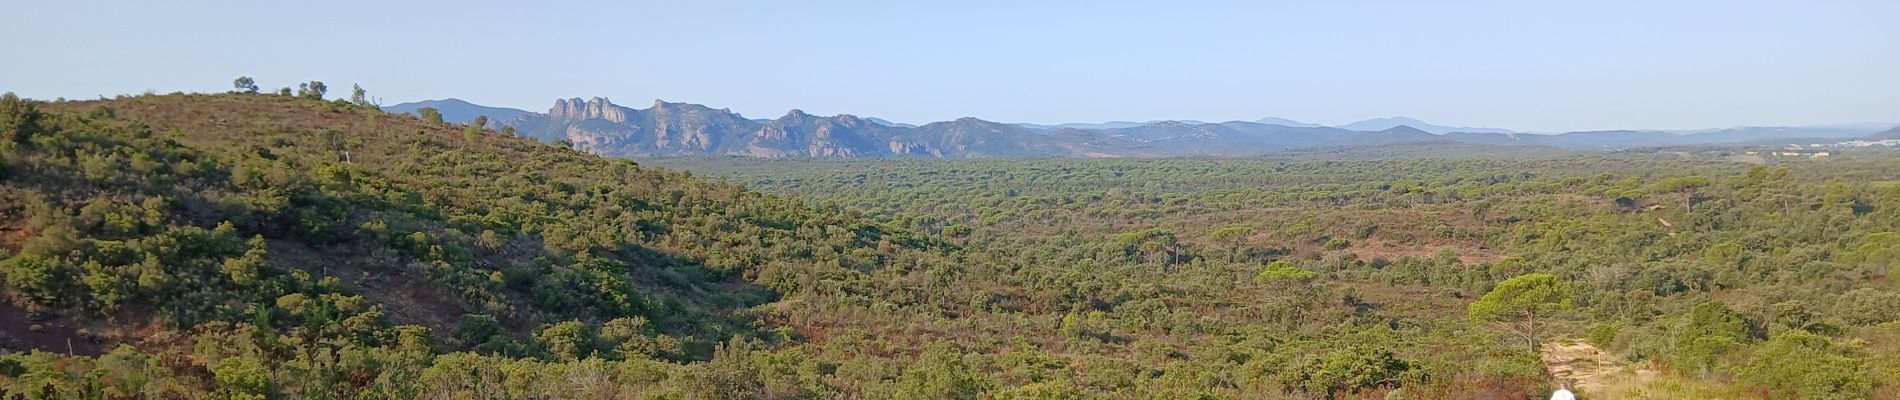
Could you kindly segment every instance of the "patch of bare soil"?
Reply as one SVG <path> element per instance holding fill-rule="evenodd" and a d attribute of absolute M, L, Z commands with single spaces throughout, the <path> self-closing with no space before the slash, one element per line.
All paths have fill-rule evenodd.
<path fill-rule="evenodd" d="M 4 223 L 0 223 L 0 248 L 3 248 L 16 251 L 22 248 L 26 241 L 35 234 L 19 225 L 7 225 Z"/>
<path fill-rule="evenodd" d="M 1602 393 L 1614 385 L 1624 385 L 1657 379 L 1659 375 L 1658 371 L 1642 366 L 1632 365 L 1624 362 L 1615 356 L 1584 342 L 1563 340 L 1546 344 L 1541 355 L 1549 373 L 1561 383 L 1568 383 L 1570 387 L 1585 394 Z"/>

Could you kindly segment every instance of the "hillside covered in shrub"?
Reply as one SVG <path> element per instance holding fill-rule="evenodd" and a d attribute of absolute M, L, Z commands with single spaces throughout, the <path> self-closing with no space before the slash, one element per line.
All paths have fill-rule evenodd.
<path fill-rule="evenodd" d="M 0 396 L 27 399 L 106 398 L 774 398 L 1074 399 L 1079 398 L 1526 398 L 1544 396 L 1561 380 L 1539 356 L 1551 343 L 1587 344 L 1661 375 L 1592 389 L 1613 397 L 1895 398 L 1900 395 L 1900 297 L 1893 278 L 1900 246 L 1900 156 L 1875 151 L 1762 166 L 1688 153 L 1557 154 L 1537 157 L 1416 159 L 914 160 L 607 159 L 501 132 L 288 91 L 280 94 L 169 94 L 82 101 L 0 100 Z"/>

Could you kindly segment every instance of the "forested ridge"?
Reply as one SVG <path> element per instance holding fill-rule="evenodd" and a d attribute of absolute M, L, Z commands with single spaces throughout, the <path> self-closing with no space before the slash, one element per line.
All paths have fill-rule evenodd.
<path fill-rule="evenodd" d="M 1761 166 L 1684 153 L 1559 154 L 1526 158 L 1380 159 L 903 160 L 607 159 L 493 130 L 404 115 L 288 89 L 281 93 L 143 95 L 91 101 L 0 100 L 0 370 L 0 392 L 8 398 L 997 398 L 1535 398 L 1556 385 L 1537 353 L 1549 342 L 1584 342 L 1663 372 L 1654 381 L 1604 389 L 1625 398 L 1900 398 L 1900 296 L 1893 278 L 1900 251 L 1900 156 L 1872 151 Z"/>

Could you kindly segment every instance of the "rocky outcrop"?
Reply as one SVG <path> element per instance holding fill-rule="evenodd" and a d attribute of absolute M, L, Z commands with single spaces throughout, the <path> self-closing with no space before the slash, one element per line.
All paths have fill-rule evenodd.
<path fill-rule="evenodd" d="M 763 156 L 851 157 L 871 155 L 885 155 L 874 145 L 875 139 L 888 136 L 888 127 L 876 124 L 848 115 L 829 117 L 817 117 L 795 109 L 783 116 L 762 125 L 748 144 L 748 155 Z"/>
<path fill-rule="evenodd" d="M 687 103 L 672 103 L 656 100 L 652 108 L 637 111 L 634 120 L 629 123 L 634 129 L 652 133 L 652 146 L 664 153 L 685 152 L 707 154 L 721 154 L 727 151 L 724 144 L 754 131 L 759 124 L 724 109 L 714 109 L 700 105 Z"/>
<path fill-rule="evenodd" d="M 558 99 L 545 115 L 531 115 L 509 121 L 524 135 L 550 141 L 563 140 L 584 151 L 611 156 L 743 155 L 767 157 L 875 157 L 886 156 L 923 157 L 1080 156 L 1090 144 L 1055 143 L 1052 138 L 1017 126 L 969 118 L 919 127 L 887 124 L 851 115 L 819 116 L 795 109 L 778 118 L 767 121 L 751 120 L 725 109 L 715 109 L 697 104 L 657 101 L 648 109 L 632 109 L 615 105 L 606 98 L 576 99 Z"/>
<path fill-rule="evenodd" d="M 613 104 L 608 99 L 600 97 L 595 97 L 584 102 L 580 98 L 564 99 L 558 99 L 548 113 L 548 118 L 564 120 L 581 120 L 597 118 L 617 123 L 623 123 L 627 121 L 626 109 Z"/>
<path fill-rule="evenodd" d="M 888 148 L 892 155 L 915 155 L 919 154 L 920 147 L 917 143 L 895 139 L 891 139 L 888 143 Z"/>

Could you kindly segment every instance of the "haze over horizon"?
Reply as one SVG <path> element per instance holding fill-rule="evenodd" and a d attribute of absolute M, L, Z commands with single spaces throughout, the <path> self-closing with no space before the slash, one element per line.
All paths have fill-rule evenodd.
<path fill-rule="evenodd" d="M 1708 1 L 1669 3 L 1524 4 L 1499 2 L 1155 5 L 1115 2 L 1082 7 L 996 2 L 950 5 L 829 2 L 817 5 L 758 3 L 617 4 L 572 2 L 556 8 L 461 3 L 227 4 L 210 2 L 81 4 L 48 2 L 11 5 L 27 18 L 1 27 L 0 58 L 28 61 L 0 63 L 0 90 L 35 98 L 89 98 L 147 91 L 224 91 L 237 75 L 253 76 L 268 90 L 314 79 L 327 82 L 335 98 L 359 83 L 386 104 L 453 97 L 484 105 L 545 111 L 554 98 L 601 96 L 638 108 L 655 98 L 729 108 L 753 118 L 771 118 L 794 108 L 821 115 L 845 113 L 913 123 L 972 116 L 994 121 L 1040 123 L 1170 120 L 1227 121 L 1277 117 L 1330 125 L 1402 115 L 1444 125 L 1551 131 L 1819 125 L 1900 120 L 1900 29 L 1884 18 L 1900 12 L 1900 2 L 1854 1 L 1795 4 Z"/>

